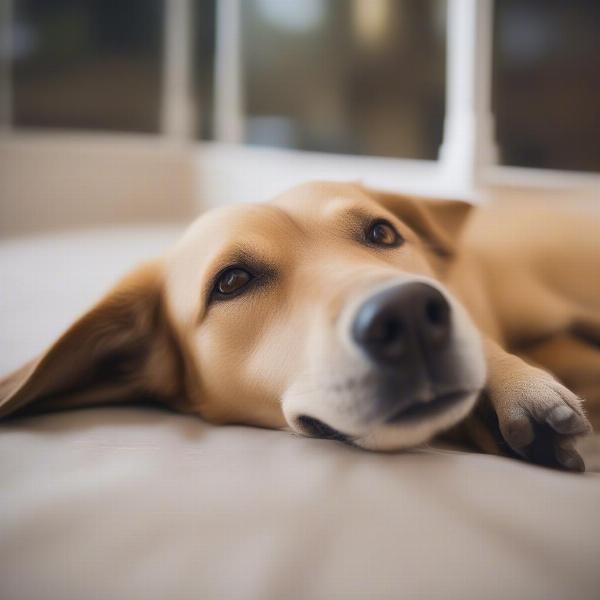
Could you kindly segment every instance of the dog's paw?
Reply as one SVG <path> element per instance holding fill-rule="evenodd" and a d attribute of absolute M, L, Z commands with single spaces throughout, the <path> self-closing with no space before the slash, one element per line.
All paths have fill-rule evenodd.
<path fill-rule="evenodd" d="M 540 465 L 572 471 L 585 471 L 585 464 L 574 446 L 577 437 L 590 433 L 592 428 L 583 411 L 581 400 L 547 373 L 534 369 L 535 374 L 531 373 L 527 378 L 513 382 L 504 401 L 495 405 L 500 431 L 505 441 L 512 450 L 525 459 Z"/>

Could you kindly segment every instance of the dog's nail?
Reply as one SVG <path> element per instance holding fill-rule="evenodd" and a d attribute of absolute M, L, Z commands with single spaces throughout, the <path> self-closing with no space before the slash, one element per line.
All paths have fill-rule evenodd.
<path fill-rule="evenodd" d="M 565 434 L 576 433 L 582 429 L 582 425 L 580 416 L 575 411 L 565 404 L 562 404 L 557 406 L 549 412 L 546 418 L 547 423 L 557 432 Z"/>
<path fill-rule="evenodd" d="M 585 464 L 582 458 L 577 452 L 572 450 L 570 451 L 559 448 L 557 448 L 556 453 L 556 457 L 559 463 L 566 469 L 572 471 L 581 472 L 585 472 Z"/>

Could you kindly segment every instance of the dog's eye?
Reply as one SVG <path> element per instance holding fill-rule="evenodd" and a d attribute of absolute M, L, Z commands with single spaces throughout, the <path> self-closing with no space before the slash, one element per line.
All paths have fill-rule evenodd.
<path fill-rule="evenodd" d="M 238 267 L 228 269 L 221 274 L 216 281 L 215 290 L 217 293 L 225 296 L 231 295 L 239 291 L 249 283 L 254 277 L 247 271 Z"/>
<path fill-rule="evenodd" d="M 388 222 L 383 220 L 379 220 L 370 225 L 366 232 L 366 238 L 369 243 L 379 246 L 396 247 L 402 244 L 404 240 L 394 227 Z"/>

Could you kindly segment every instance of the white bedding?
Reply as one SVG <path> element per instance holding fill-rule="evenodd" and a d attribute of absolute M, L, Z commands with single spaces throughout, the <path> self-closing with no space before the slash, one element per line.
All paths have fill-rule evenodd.
<path fill-rule="evenodd" d="M 0 600 L 174 599 L 249 598 L 261 599 L 318 598 L 596 599 L 600 597 L 600 474 L 563 474 L 495 457 L 437 450 L 391 455 L 371 454 L 328 441 L 302 439 L 285 433 L 240 427 L 212 427 L 199 420 L 150 409 L 115 408 L 78 411 L 9 422 L 0 426 Z M 2 241 L 0 245 L 0 374 L 8 371 L 41 349 L 129 265 L 160 250 L 176 233 L 175 229 L 138 228 Z"/>

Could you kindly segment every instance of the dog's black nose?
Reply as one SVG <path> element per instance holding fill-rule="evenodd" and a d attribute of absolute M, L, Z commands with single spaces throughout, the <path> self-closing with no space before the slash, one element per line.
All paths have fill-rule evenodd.
<path fill-rule="evenodd" d="M 422 358 L 427 362 L 433 361 L 437 353 L 446 348 L 450 335 L 451 324 L 449 303 L 442 293 L 430 285 L 420 282 L 409 282 L 389 288 L 369 298 L 359 309 L 353 325 L 352 335 L 357 344 L 363 349 L 372 360 L 381 365 L 397 365 L 403 363 L 411 363 Z"/>

